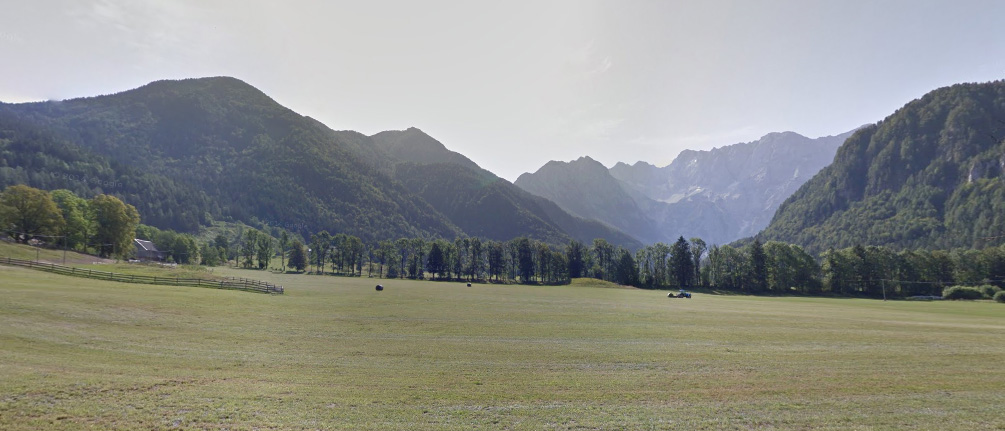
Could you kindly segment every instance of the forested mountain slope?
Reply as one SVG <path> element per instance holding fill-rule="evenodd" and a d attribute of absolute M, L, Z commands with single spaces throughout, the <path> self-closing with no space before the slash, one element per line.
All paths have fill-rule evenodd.
<path fill-rule="evenodd" d="M 620 245 L 637 246 L 639 242 L 613 229 L 565 214 L 551 203 L 523 193 L 417 129 L 383 132 L 372 137 L 351 131 L 333 131 L 322 123 L 283 107 L 254 87 L 234 78 L 218 77 L 156 82 L 114 95 L 60 101 L 18 104 L 0 104 L 0 187 L 20 183 L 42 188 L 68 188 L 83 196 L 105 193 L 115 194 L 137 207 L 148 225 L 192 232 L 214 220 L 257 221 L 288 228 L 306 236 L 321 230 L 355 235 L 367 241 L 405 237 L 452 238 L 466 233 L 504 241 L 520 235 L 557 243 L 573 238 L 588 241 L 598 236 Z M 451 175 L 435 174 L 436 168 L 396 169 L 401 162 L 445 163 L 467 170 Z M 463 191 L 445 204 L 443 190 Z"/>
<path fill-rule="evenodd" d="M 239 220 L 256 219 L 292 227 L 307 233 L 325 229 L 353 234 L 369 240 L 407 236 L 455 236 L 459 229 L 392 178 L 388 166 L 382 166 L 382 153 L 375 152 L 369 137 L 353 132 L 334 132 L 313 119 L 296 114 L 240 80 L 222 77 L 158 82 L 118 94 L 56 102 L 4 105 L 5 109 L 23 123 L 37 127 L 121 165 L 173 180 L 184 187 L 203 191 L 213 203 L 207 207 L 209 215 L 199 214 L 201 222 L 209 217 Z M 150 190 L 137 196 L 137 207 L 156 205 L 156 192 Z M 163 213 L 179 211 L 183 208 L 166 208 Z"/>
<path fill-rule="evenodd" d="M 411 128 L 404 131 L 386 131 L 373 136 L 375 143 L 396 161 L 395 176 L 411 191 L 419 195 L 469 235 L 498 240 L 504 240 L 525 235 L 555 244 L 568 242 L 571 238 L 588 243 L 597 238 L 603 238 L 614 244 L 634 250 L 642 245 L 635 237 L 585 216 L 579 217 L 568 213 L 553 202 L 526 192 L 513 184 L 480 167 L 468 158 L 447 148 L 442 144 L 418 129 Z"/>
<path fill-rule="evenodd" d="M 221 213 L 218 204 L 199 188 L 163 175 L 157 174 L 95 154 L 42 127 L 21 120 L 3 105 L 0 105 L 0 189 L 10 185 L 23 184 L 46 190 L 67 189 L 80 196 L 92 197 L 102 193 L 114 194 L 131 203 L 143 214 L 147 223 L 167 228 L 185 231 L 197 230 L 200 225 L 209 223 L 211 215 Z"/>
<path fill-rule="evenodd" d="M 970 247 L 981 248 L 1005 243 L 1005 100 L 1005 81 L 975 84 L 960 84 L 935 90 L 909 103 L 879 123 L 860 129 L 840 147 L 831 165 L 821 171 L 782 204 L 770 224 L 759 236 L 764 240 L 779 240 L 799 244 L 812 252 L 855 245 L 884 245 L 899 248 L 937 248 Z"/>

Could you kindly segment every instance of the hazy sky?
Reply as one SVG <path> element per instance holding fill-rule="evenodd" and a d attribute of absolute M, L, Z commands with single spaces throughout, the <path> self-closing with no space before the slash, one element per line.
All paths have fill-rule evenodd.
<path fill-rule="evenodd" d="M 712 1 L 204 1 L 94 1 L 0 0 L 0 101 L 13 102 L 68 98 L 120 92 L 155 80 L 224 75 L 240 78 L 297 112 L 316 118 L 333 128 L 372 133 L 415 126 L 510 181 L 525 171 L 534 171 L 549 160 L 570 160 L 586 154 L 606 164 L 644 160 L 663 166 L 684 149 L 704 149 L 754 140 L 769 132 L 792 130 L 811 137 L 836 134 L 882 119 L 907 102 L 943 85 L 1005 78 L 1005 1 L 768 0 Z"/>

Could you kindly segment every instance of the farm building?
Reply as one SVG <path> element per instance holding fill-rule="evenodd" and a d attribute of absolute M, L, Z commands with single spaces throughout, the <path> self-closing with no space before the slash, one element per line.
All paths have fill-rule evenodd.
<path fill-rule="evenodd" d="M 134 239 L 134 243 L 136 250 L 136 256 L 138 260 L 153 261 L 164 261 L 164 252 L 159 251 L 154 244 L 150 241 L 139 239 Z"/>

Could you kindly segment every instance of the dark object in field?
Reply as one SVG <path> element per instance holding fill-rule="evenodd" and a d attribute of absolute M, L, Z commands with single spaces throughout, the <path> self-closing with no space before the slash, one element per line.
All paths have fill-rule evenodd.
<path fill-rule="evenodd" d="M 467 283 L 467 287 L 471 287 L 473 285 L 471 283 Z"/>
<path fill-rule="evenodd" d="M 381 291 L 383 290 L 383 286 L 378 284 L 377 286 L 376 284 L 376 291 Z"/>
<path fill-rule="evenodd" d="M 679 294 L 676 295 L 672 292 L 668 294 L 669 299 L 670 298 L 685 298 L 690 299 L 691 297 L 691 293 L 681 289 Z"/>

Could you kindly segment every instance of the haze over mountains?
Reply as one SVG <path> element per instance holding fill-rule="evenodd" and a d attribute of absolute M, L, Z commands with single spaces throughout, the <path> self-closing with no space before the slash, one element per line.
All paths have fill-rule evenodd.
<path fill-rule="evenodd" d="M 355 235 L 369 242 L 405 237 L 450 238 L 467 235 L 502 241 L 524 236 L 554 244 L 601 239 L 631 249 L 653 242 L 699 237 L 714 245 L 752 236 L 801 245 L 812 253 L 860 244 L 900 247 L 980 247 L 1002 243 L 1005 236 L 1005 139 L 1005 85 L 1000 81 L 941 88 L 913 101 L 879 123 L 838 135 L 811 139 L 792 132 L 771 133 L 758 140 L 702 151 L 684 151 L 668 166 L 618 164 L 609 169 L 587 156 L 571 162 L 551 162 L 510 184 L 416 128 L 366 135 L 352 131 L 337 131 L 282 106 L 254 87 L 231 77 L 160 81 L 117 94 L 55 102 L 0 104 L 0 187 L 18 183 L 49 190 L 65 187 L 84 197 L 110 192 L 137 207 L 147 225 L 192 232 L 218 220 L 274 225 L 305 235 L 325 230 Z"/>
<path fill-rule="evenodd" d="M 583 217 L 597 219 L 630 233 L 646 243 L 671 242 L 678 237 L 700 237 L 711 244 L 722 244 L 754 235 L 766 226 L 781 202 L 832 160 L 837 149 L 852 132 L 813 139 L 791 132 L 769 134 L 756 141 L 726 146 L 707 151 L 683 151 L 669 166 L 657 167 L 643 161 L 630 165 L 621 162 L 609 169 L 586 156 L 570 163 L 550 162 L 534 173 L 521 175 L 514 184 L 523 189 L 554 201 L 569 212 Z"/>

